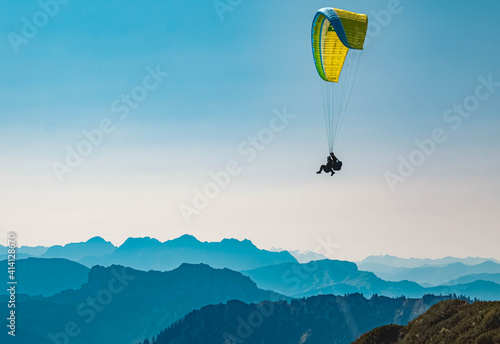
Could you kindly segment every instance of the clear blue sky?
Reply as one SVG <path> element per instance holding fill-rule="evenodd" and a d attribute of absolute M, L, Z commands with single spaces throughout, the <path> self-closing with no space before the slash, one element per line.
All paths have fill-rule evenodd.
<path fill-rule="evenodd" d="M 6 1 L 0 4 L 0 158 L 0 231 L 17 230 L 23 245 L 50 244 L 81 241 L 98 234 L 119 245 L 127 236 L 152 236 L 164 241 L 188 232 L 203 240 L 219 240 L 224 237 L 249 238 L 261 247 L 319 250 L 333 258 L 358 259 L 370 254 L 393 254 L 401 256 L 498 256 L 500 189 L 500 143 L 499 130 L 500 86 L 495 89 L 456 130 L 442 118 L 445 111 L 473 96 L 480 76 L 500 82 L 499 1 L 431 1 L 401 0 L 396 7 L 392 1 L 244 1 L 219 16 L 212 1 L 71 1 L 51 8 L 54 17 L 41 15 L 41 3 L 52 4 L 56 1 Z M 319 80 L 311 59 L 310 24 L 317 8 L 331 6 L 368 14 L 372 25 L 348 112 L 337 147 L 345 168 L 333 178 L 313 174 L 327 153 Z M 209 172 L 223 170 L 230 159 L 240 162 L 242 172 L 187 225 L 179 212 L 179 204 L 192 202 L 193 189 L 202 189 L 210 179 Z M 435 128 L 442 128 L 448 136 L 413 174 L 391 191 L 384 174 L 397 172 L 400 156 L 407 157 L 417 148 L 413 140 L 429 138 Z M 55 161 L 64 162 L 68 146 L 75 148 L 84 138 L 82 131 L 96 129 L 105 117 L 111 120 L 115 129 L 59 183 L 52 166 Z M 274 109 L 284 109 L 297 116 L 251 163 L 236 152 L 239 144 L 269 125 Z M 110 106 L 142 82 L 148 67 L 169 73 L 123 121 Z M 34 35 L 13 49 L 12 34 L 23 35 L 24 18 L 42 23 Z M 388 22 L 374 14 L 397 8 Z M 328 252 L 318 244 L 328 239 L 336 243 Z"/>

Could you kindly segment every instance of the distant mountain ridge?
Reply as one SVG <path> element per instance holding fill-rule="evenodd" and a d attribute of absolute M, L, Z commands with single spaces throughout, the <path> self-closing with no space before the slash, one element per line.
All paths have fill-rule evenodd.
<path fill-rule="evenodd" d="M 483 281 L 488 281 L 500 284 L 500 273 L 474 273 L 476 274 L 471 274 L 459 277 L 455 279 L 450 281 L 443 285 L 451 285 L 451 286 L 459 284 L 465 284 L 480 280 Z"/>
<path fill-rule="evenodd" d="M 145 271 L 152 270 L 158 270 L 163 271 L 175 269 L 183 263 L 190 263 L 194 264 L 205 263 L 218 268 L 226 267 L 235 270 L 248 269 L 285 262 L 298 262 L 288 251 L 269 251 L 257 248 L 250 240 L 224 239 L 219 242 L 202 242 L 191 235 L 183 235 L 178 238 L 161 242 L 157 239 L 148 237 L 136 238 L 129 238 L 121 245 L 117 247 L 100 237 L 94 237 L 84 242 L 71 243 L 64 245 L 30 247 L 24 246 L 16 250 L 18 258 L 36 257 L 45 258 L 63 258 L 78 262 L 90 268 L 96 265 L 109 266 L 114 264 L 126 266 Z M 0 259 L 8 257 L 0 253 Z M 0 249 L 4 248 L 6 253 L 6 248 L 0 245 Z"/>
<path fill-rule="evenodd" d="M 31 256 L 39 256 L 46 252 L 48 248 L 44 246 L 37 246 L 33 247 L 29 246 L 23 246 L 16 248 L 17 254 L 25 254 Z M 1 254 L 2 253 L 7 252 L 7 247 L 2 245 L 0 245 Z"/>
<path fill-rule="evenodd" d="M 303 250 L 285 250 L 287 251 L 293 256 L 294 256 L 299 263 L 309 263 L 310 261 L 328 259 L 327 257 L 319 253 L 311 251 Z M 272 247 L 269 251 L 273 252 L 277 252 L 284 251 L 284 249 L 276 248 Z"/>
<path fill-rule="evenodd" d="M 41 257 L 63 256 L 69 258 L 19 258 L 29 253 L 17 253 L 18 281 L 17 305 L 19 329 L 17 340 L 20 344 L 41 344 L 64 343 L 65 327 L 68 321 L 76 321 L 83 334 L 69 340 L 71 344 L 96 343 L 132 343 L 151 337 L 170 325 L 185 324 L 176 329 L 175 343 L 195 343 L 185 338 L 186 324 L 182 319 L 187 313 L 194 314 L 201 323 L 210 324 L 212 315 L 217 320 L 219 310 L 234 315 L 244 316 L 241 312 L 262 310 L 260 302 L 319 296 L 319 300 L 337 300 L 326 309 L 314 302 L 295 300 L 291 303 L 275 302 L 285 326 L 290 325 L 290 341 L 300 334 L 302 343 L 312 343 L 330 332 L 324 331 L 309 316 L 317 316 L 328 329 L 334 327 L 330 311 L 336 305 L 349 314 L 357 314 L 359 307 L 387 320 L 385 306 L 397 311 L 402 318 L 392 317 L 398 321 L 426 311 L 420 302 L 407 301 L 403 303 L 382 303 L 376 307 L 352 297 L 356 311 L 351 313 L 351 303 L 346 303 L 341 295 L 349 294 L 384 299 L 380 296 L 421 298 L 424 294 L 461 295 L 484 300 L 500 300 L 500 264 L 488 260 L 472 266 L 458 261 L 447 265 L 425 265 L 414 268 L 392 267 L 391 275 L 405 280 L 387 281 L 372 272 L 364 271 L 352 262 L 323 259 L 301 264 L 287 251 L 273 252 L 257 248 L 250 240 L 225 239 L 219 242 L 202 242 L 189 234 L 164 242 L 152 238 L 130 238 L 118 247 L 100 237 L 94 237 L 85 242 L 45 248 L 25 248 L 25 252 L 42 253 Z M 222 324 L 214 333 L 202 328 L 200 338 L 206 340 L 220 340 L 218 331 L 226 325 Z M 349 328 L 352 320 L 336 320 L 343 325 L 340 335 L 343 340 L 356 331 Z M 256 339 L 272 338 L 278 329 L 264 325 L 266 335 L 255 329 Z M 312 328 L 292 328 L 303 316 L 294 312 L 308 313 L 305 320 Z M 412 278 L 427 283 L 446 280 L 448 284 L 430 287 L 408 280 Z M 312 256 L 303 252 L 296 257 L 307 262 Z M 199 313 L 195 310 L 213 307 L 217 312 Z M 8 295 L 0 290 L 0 302 L 7 302 Z M 387 323 L 362 322 L 379 327 Z M 8 317 L 6 306 L 0 315 Z M 91 269 L 73 259 L 86 263 Z M 7 261 L 0 261 L 0 266 Z"/>
<path fill-rule="evenodd" d="M 288 303 L 283 301 L 248 304 L 234 300 L 225 304 L 211 305 L 190 313 L 181 320 L 163 331 L 153 340 L 142 343 L 161 344 L 224 344 L 231 343 L 260 344 L 264 343 L 281 344 L 301 343 L 306 344 L 323 344 L 350 343 L 362 334 L 376 327 L 393 323 L 403 325 L 429 309 L 433 305 L 449 297 L 427 296 L 421 299 L 374 297 L 368 300 L 359 294 L 343 296 L 325 295 L 301 299 L 295 299 Z"/>
<path fill-rule="evenodd" d="M 500 264 L 500 261 L 492 258 L 469 257 L 465 258 L 447 257 L 436 259 L 404 258 L 387 255 L 381 256 L 370 256 L 361 261 L 355 262 L 361 270 L 373 272 L 382 278 L 387 279 L 388 276 L 408 269 L 430 267 L 442 267 L 456 263 L 461 263 L 465 265 L 477 265 L 489 261 L 495 262 Z"/>
<path fill-rule="evenodd" d="M 115 264 L 128 265 L 121 262 L 120 251 L 127 250 L 133 251 L 137 254 L 143 255 L 154 264 L 146 264 L 142 266 L 132 265 L 138 263 L 133 261 L 130 266 L 139 269 L 161 269 L 166 270 L 175 268 L 183 262 L 198 263 L 205 263 L 201 258 L 190 261 L 178 259 L 176 267 L 172 265 L 164 267 L 162 263 L 154 262 L 155 258 L 145 252 L 140 253 L 141 245 L 143 250 L 156 249 L 160 246 L 169 250 L 176 248 L 178 254 L 181 250 L 181 246 L 198 254 L 206 254 L 209 246 L 221 246 L 228 241 L 233 243 L 237 250 L 242 247 L 244 243 L 252 243 L 248 240 L 224 239 L 220 242 L 201 242 L 191 235 L 186 234 L 178 238 L 162 242 L 156 239 L 147 237 L 141 238 L 128 238 L 121 246 L 117 247 L 100 237 L 93 237 L 85 242 L 71 243 L 64 245 L 55 245 L 50 247 L 40 246 L 33 247 L 23 246 L 17 249 L 18 258 L 36 257 L 49 258 L 64 258 L 79 262 L 89 267 L 96 265 L 108 265 Z M 498 260 L 490 258 L 470 257 L 465 258 L 447 257 L 437 259 L 401 258 L 389 255 L 370 256 L 356 263 L 360 270 L 373 272 L 383 279 L 387 279 L 388 275 L 403 271 L 403 268 L 410 268 L 432 266 L 444 266 L 459 262 L 465 265 L 477 265 L 489 261 L 500 264 Z M 264 259 L 255 266 L 225 266 L 235 270 L 243 270 L 290 261 L 290 255 L 294 261 L 305 263 L 315 260 L 328 259 L 319 253 L 309 251 L 273 249 L 260 251 L 270 253 L 281 253 L 283 258 L 273 261 Z M 6 259 L 6 247 L 0 244 L 0 259 Z M 213 265 L 217 267 L 223 267 L 223 264 L 214 262 Z M 117 249 L 121 249 L 116 255 L 112 255 Z M 288 251 L 289 256 L 283 260 Z M 170 255 L 171 251 L 162 255 Z M 424 285 L 427 283 L 419 281 Z M 200 248 L 203 252 L 199 252 Z"/>
<path fill-rule="evenodd" d="M 63 258 L 75 261 L 77 262 L 88 256 L 101 256 L 111 254 L 117 249 L 111 242 L 106 241 L 100 237 L 93 237 L 85 242 L 75 243 L 70 243 L 63 246 L 57 245 L 49 247 L 46 252 L 39 256 L 42 258 Z"/>
<path fill-rule="evenodd" d="M 17 259 L 15 263 L 16 273 L 16 278 L 19 282 L 16 287 L 18 293 L 32 295 L 50 296 L 67 289 L 77 289 L 87 282 L 90 269 L 81 264 L 70 260 L 59 258 L 37 258 L 32 257 L 25 259 Z M 0 269 L 7 272 L 7 259 L 0 261 Z M 7 288 L 1 288 L 0 294 L 8 294 Z M 4 279 L 6 280 L 8 275 L 6 273 Z"/>
<path fill-rule="evenodd" d="M 256 282 L 259 287 L 294 297 L 305 297 L 322 294 L 331 294 L 340 295 L 354 293 L 361 293 L 369 297 L 374 294 L 392 297 L 398 297 L 403 295 L 409 297 L 421 297 L 426 294 L 456 294 L 484 300 L 500 300 L 500 285 L 490 281 L 473 281 L 469 283 L 432 287 L 424 287 L 415 282 L 406 280 L 400 281 L 387 281 L 382 279 L 370 272 L 360 271 L 355 263 L 344 261 L 323 260 L 319 261 L 313 261 L 306 264 L 292 263 L 286 263 L 249 270 L 241 272 Z"/>
<path fill-rule="evenodd" d="M 369 256 L 363 260 L 356 263 L 360 268 L 369 263 L 372 264 L 382 264 L 387 266 L 412 268 L 430 265 L 443 266 L 459 262 L 468 265 L 475 265 L 480 264 L 486 261 L 493 261 L 500 264 L 500 261 L 492 258 L 471 257 L 463 258 L 452 257 L 450 256 L 436 259 L 424 258 L 402 258 L 390 255 L 379 255 L 377 256 Z"/>
<path fill-rule="evenodd" d="M 16 256 L 19 260 L 20 259 L 31 257 L 35 257 L 39 256 L 43 254 L 47 251 L 47 247 L 41 246 L 32 247 L 28 246 L 22 246 L 17 248 L 16 249 Z M 8 249 L 6 246 L 0 245 L 0 260 L 7 259 L 8 259 Z"/>
<path fill-rule="evenodd" d="M 219 242 L 202 242 L 189 234 L 163 242 L 151 237 L 130 238 L 118 247 L 100 237 L 94 237 L 85 242 L 51 246 L 40 257 L 60 257 L 79 262 L 87 267 L 121 265 L 144 271 L 152 270 L 165 271 L 173 270 L 184 263 L 196 264 L 203 263 L 216 268 L 227 268 L 237 271 L 244 271 L 263 288 L 273 290 L 290 296 L 299 297 L 327 294 L 342 295 L 352 293 L 362 293 L 367 296 L 376 294 L 394 297 L 404 295 L 410 297 L 419 297 L 428 293 L 443 294 L 456 293 L 483 300 L 500 300 L 500 289 L 498 281 L 493 275 L 500 274 L 500 264 L 480 258 L 466 258 L 461 261 L 473 262 L 484 261 L 480 264 L 472 265 L 457 262 L 442 266 L 436 264 L 460 259 L 451 257 L 435 260 L 402 259 L 392 256 L 368 257 L 365 264 L 381 264 L 380 261 L 396 264 L 434 261 L 433 265 L 426 265 L 414 268 L 397 267 L 384 265 L 387 271 L 374 273 L 360 269 L 353 263 L 328 260 L 309 260 L 313 257 L 311 252 L 294 253 L 297 259 L 287 251 L 275 252 L 259 249 L 248 240 L 224 239 Z M 75 284 L 60 283 L 57 288 L 49 290 L 39 290 L 44 296 L 68 288 L 74 288 Z M 317 266 L 318 271 L 305 278 L 312 265 L 298 265 L 297 258 Z M 40 253 L 46 248 L 41 247 L 29 249 L 25 247 L 25 252 Z M 24 290 L 31 295 L 37 292 L 37 288 Z M 67 276 L 73 276 L 70 270 Z M 464 281 L 463 276 L 470 276 Z"/>
<path fill-rule="evenodd" d="M 476 265 L 467 265 L 460 262 L 453 263 L 445 266 L 425 266 L 414 268 L 402 268 L 390 273 L 378 273 L 377 275 L 385 280 L 392 281 L 410 280 L 422 284 L 427 284 L 438 285 L 447 284 L 454 280 L 466 275 L 486 273 L 500 273 L 500 264 L 490 261 L 486 261 Z"/>
<path fill-rule="evenodd" d="M 500 274 L 468 275 L 466 281 L 458 283 L 462 279 L 457 279 L 455 283 L 433 287 L 424 287 L 415 282 L 407 281 L 392 282 L 383 280 L 371 272 L 359 271 L 355 263 L 344 261 L 323 260 L 313 261 L 306 264 L 292 263 L 284 263 L 242 271 L 243 274 L 251 278 L 261 288 L 292 297 L 306 297 L 324 294 L 342 295 L 346 294 L 359 293 L 369 297 L 375 294 L 393 297 L 405 296 L 418 298 L 426 294 L 451 294 L 464 295 L 482 300 L 500 300 L 500 284 L 487 279 L 500 278 Z M 38 258 L 18 259 L 18 279 L 23 282 L 18 287 L 18 293 L 25 293 L 32 296 L 40 295 L 49 296 L 67 289 L 77 289 L 83 284 L 87 282 L 89 269 L 83 265 L 69 260 L 57 258 Z M 8 290 L 0 291 L 0 294 L 6 294 Z M 6 260 L 1 263 L 6 264 Z"/>
<path fill-rule="evenodd" d="M 184 263 L 196 264 L 201 263 L 207 264 L 215 268 L 228 268 L 236 271 L 287 262 L 298 262 L 288 251 L 272 252 L 257 248 L 250 240 L 224 239 L 219 242 L 202 242 L 189 235 L 184 235 L 176 239 L 161 242 L 156 239 L 148 237 L 142 238 L 130 238 L 110 254 L 98 257 L 86 257 L 79 262 L 88 266 L 99 265 L 108 266 L 115 264 L 127 266 L 141 270 L 157 270 L 162 271 L 174 269 Z"/>

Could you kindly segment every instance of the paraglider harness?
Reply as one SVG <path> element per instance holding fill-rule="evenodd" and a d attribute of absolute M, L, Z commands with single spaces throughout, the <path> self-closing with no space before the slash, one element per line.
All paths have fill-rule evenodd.
<path fill-rule="evenodd" d="M 334 171 L 340 171 L 342 167 L 342 162 L 340 160 L 336 160 L 338 161 L 333 162 L 333 167 L 332 167 Z"/>
<path fill-rule="evenodd" d="M 329 159 L 332 163 L 332 169 L 335 171 L 340 171 L 342 167 L 342 162 L 335 156 L 333 152 L 330 152 Z"/>

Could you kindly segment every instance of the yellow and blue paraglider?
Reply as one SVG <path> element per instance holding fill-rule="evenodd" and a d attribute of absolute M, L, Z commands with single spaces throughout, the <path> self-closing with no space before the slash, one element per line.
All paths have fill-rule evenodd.
<path fill-rule="evenodd" d="M 366 15 L 333 8 L 321 8 L 315 15 L 312 26 L 312 47 L 314 62 L 318 73 L 322 80 L 321 85 L 328 144 L 330 153 L 332 153 L 340 131 L 352 90 L 359 63 L 360 53 L 363 49 L 368 25 L 368 19 Z"/>

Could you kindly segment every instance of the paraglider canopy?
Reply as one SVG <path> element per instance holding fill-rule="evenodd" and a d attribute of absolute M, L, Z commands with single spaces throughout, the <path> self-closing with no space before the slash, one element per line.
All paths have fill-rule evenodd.
<path fill-rule="evenodd" d="M 368 17 L 365 15 L 338 9 L 328 8 L 322 8 L 317 12 L 313 21 L 312 34 L 312 40 L 313 56 L 318 73 L 323 80 L 331 82 L 338 82 L 341 71 L 343 66 L 349 49 L 363 50 L 368 24 Z"/>
<path fill-rule="evenodd" d="M 366 15 L 333 8 L 323 8 L 317 11 L 312 24 L 312 49 L 315 66 L 320 77 L 325 120 L 329 150 L 333 152 L 349 101 L 358 67 L 360 53 L 363 49 L 368 25 L 368 19 Z"/>

